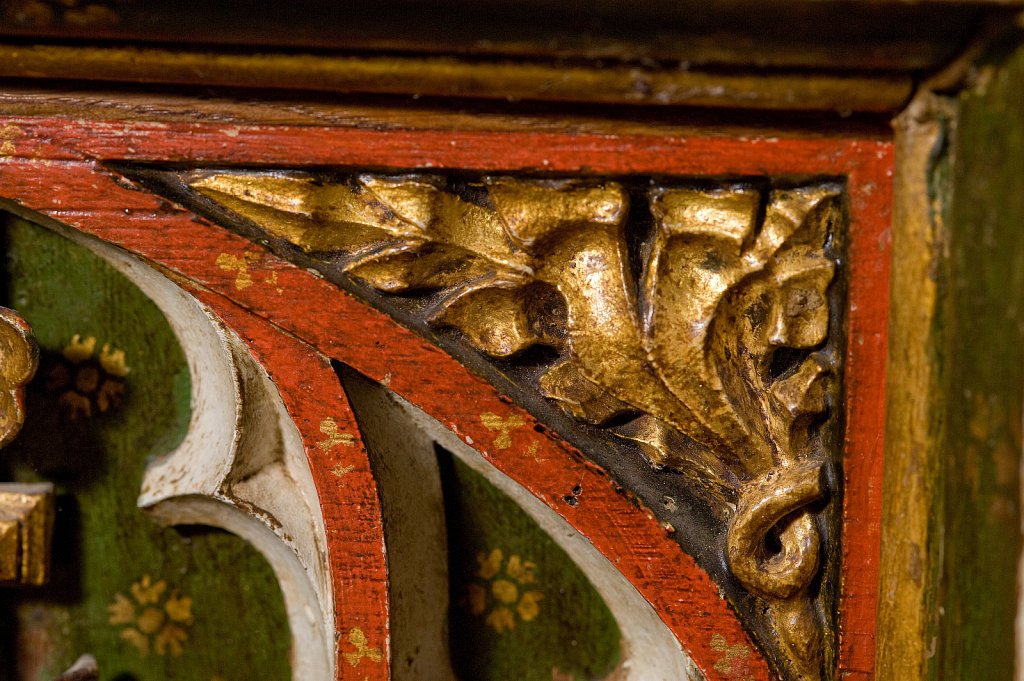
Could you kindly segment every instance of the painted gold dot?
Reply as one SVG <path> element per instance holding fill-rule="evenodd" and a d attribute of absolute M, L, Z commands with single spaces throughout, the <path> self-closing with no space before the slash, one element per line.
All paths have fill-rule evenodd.
<path fill-rule="evenodd" d="M 149 607 L 144 610 L 140 615 L 137 621 L 137 625 L 142 632 L 148 634 L 152 634 L 158 631 L 164 623 L 164 613 L 157 608 Z"/>
<path fill-rule="evenodd" d="M 511 604 L 516 602 L 518 598 L 518 589 L 510 580 L 495 580 L 492 585 L 492 592 L 496 599 L 502 603 Z"/>

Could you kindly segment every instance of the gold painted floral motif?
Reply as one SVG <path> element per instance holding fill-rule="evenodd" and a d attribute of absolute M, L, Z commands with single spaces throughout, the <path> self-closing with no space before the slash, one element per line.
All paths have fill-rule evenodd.
<path fill-rule="evenodd" d="M 253 280 L 249 271 L 249 261 L 254 258 L 253 254 L 247 253 L 241 257 L 227 253 L 222 253 L 217 256 L 216 263 L 217 267 L 228 272 L 235 272 L 236 276 L 234 285 L 237 290 L 244 290 L 253 284 Z"/>
<path fill-rule="evenodd" d="M 482 423 L 487 429 L 498 433 L 494 440 L 494 447 L 500 450 L 507 449 L 512 445 L 511 433 L 516 429 L 525 425 L 525 420 L 521 416 L 514 414 L 506 418 L 503 418 L 496 414 L 488 412 L 481 414 L 480 418 Z"/>
<path fill-rule="evenodd" d="M 968 438 L 964 454 L 963 476 L 974 496 L 991 496 L 988 512 L 991 519 L 996 522 L 1008 522 L 1013 519 L 1019 487 L 1019 465 L 1022 442 L 1021 409 L 1019 403 L 1007 405 L 993 396 L 976 393 L 969 408 L 971 415 L 968 425 Z"/>
<path fill-rule="evenodd" d="M 249 268 L 251 264 L 257 260 L 259 256 L 253 252 L 244 252 L 241 257 L 228 253 L 220 253 L 215 262 L 216 266 L 223 271 L 236 273 L 234 284 L 236 290 L 241 291 L 248 288 L 256 283 Z M 272 272 L 263 278 L 262 282 L 271 285 L 278 284 L 278 272 Z M 276 292 L 281 293 L 284 289 L 275 287 Z"/>
<path fill-rule="evenodd" d="M 540 602 L 543 598 L 542 591 L 526 588 L 536 583 L 535 564 L 524 560 L 518 555 L 512 554 L 505 560 L 501 549 L 496 548 L 487 553 L 481 551 L 477 557 L 479 566 L 475 576 L 482 581 L 470 583 L 467 588 L 466 602 L 471 613 L 477 616 L 485 616 L 485 623 L 500 635 L 515 628 L 518 619 L 524 622 L 531 622 L 540 614 Z"/>
<path fill-rule="evenodd" d="M 59 403 L 72 421 L 80 417 L 91 417 L 97 412 L 106 412 L 119 405 L 124 395 L 124 379 L 131 372 L 125 361 L 125 352 L 106 343 L 96 354 L 97 339 L 91 335 L 84 339 L 77 333 L 62 351 L 62 361 L 58 362 L 50 372 L 47 383 L 48 389 L 60 393 Z"/>
<path fill-rule="evenodd" d="M 176 590 L 169 591 L 165 580 L 153 581 L 149 575 L 144 575 L 139 581 L 131 584 L 129 597 L 119 593 L 115 594 L 113 602 L 107 607 L 109 624 L 121 627 L 120 637 L 129 643 L 144 657 L 152 651 L 161 656 L 169 654 L 176 656 L 182 655 L 193 619 L 191 610 L 192 599 L 182 595 Z"/>
<path fill-rule="evenodd" d="M 345 484 L 342 478 L 355 470 L 355 465 L 339 465 L 330 469 L 330 472 L 339 479 L 339 486 L 344 487 Z"/>
<path fill-rule="evenodd" d="M 321 421 L 319 428 L 320 432 L 327 438 L 317 443 L 317 447 L 324 452 L 328 451 L 338 445 L 349 447 L 355 445 L 357 439 L 352 434 L 340 431 L 336 419 L 329 417 Z"/>
<path fill-rule="evenodd" d="M 355 627 L 350 630 L 348 637 L 348 643 L 355 648 L 355 652 L 344 652 L 343 657 L 349 665 L 354 667 L 359 665 L 364 658 L 371 662 L 378 663 L 383 660 L 383 654 L 380 647 L 370 647 L 368 638 L 361 628 Z"/>

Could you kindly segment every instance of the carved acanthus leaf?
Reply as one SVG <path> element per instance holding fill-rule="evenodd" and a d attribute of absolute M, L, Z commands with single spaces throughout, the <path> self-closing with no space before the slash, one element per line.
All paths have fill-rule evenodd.
<path fill-rule="evenodd" d="M 491 176 L 469 184 L 454 184 L 440 177 L 363 175 L 329 183 L 299 175 L 200 173 L 188 179 L 192 189 L 380 292 L 423 297 L 426 323 L 459 330 L 466 342 L 489 357 L 512 361 L 531 346 L 548 346 L 559 357 L 535 374 L 535 389 L 574 417 L 635 444 L 654 466 L 680 470 L 713 514 L 727 523 L 728 560 L 737 580 L 767 604 L 769 624 L 785 657 L 782 667 L 795 679 L 821 679 L 825 640 L 809 586 L 819 572 L 821 552 L 817 513 L 810 508 L 827 494 L 821 476 L 829 459 L 819 432 L 833 395 L 835 369 L 829 352 L 830 288 L 836 270 L 828 245 L 842 218 L 840 188 L 829 183 L 763 191 L 749 184 L 652 188 L 638 198 L 647 202 L 654 226 L 648 234 L 627 233 L 631 193 L 620 183 L 576 180 L 525 180 Z M 782 548 L 768 553 L 768 541 Z"/>

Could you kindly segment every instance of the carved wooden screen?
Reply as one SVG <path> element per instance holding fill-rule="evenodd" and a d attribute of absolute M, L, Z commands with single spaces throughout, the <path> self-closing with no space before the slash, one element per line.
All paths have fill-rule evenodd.
<path fill-rule="evenodd" d="M 710 679 L 867 679 L 873 676 L 887 304 L 892 147 L 884 138 L 714 137 L 660 133 L 635 136 L 434 128 L 369 131 L 345 124 L 306 126 L 27 118 L 6 120 L 0 191 L 14 210 L 104 254 L 160 305 L 188 357 L 194 414 L 183 443 L 148 468 L 138 504 L 167 521 L 222 524 L 258 545 L 278 571 L 301 664 L 295 679 L 427 678 L 399 669 L 411 639 L 409 596 L 396 594 L 401 559 L 416 560 L 393 518 L 430 522 L 388 495 L 415 494 L 410 476 L 385 469 L 403 450 L 388 427 L 367 425 L 380 413 L 405 433 L 419 432 L 513 497 L 554 535 L 566 524 L 587 541 L 567 551 L 596 585 L 610 569 L 640 613 L 649 605 L 686 652 L 644 672 L 638 627 L 657 633 L 660 623 L 624 613 L 601 587 L 625 642 L 617 678 L 647 679 L 671 669 Z M 469 608 L 525 627 L 547 607 L 519 553 L 484 553 L 473 574 L 483 580 Z M 500 569 L 515 588 L 494 586 Z"/>

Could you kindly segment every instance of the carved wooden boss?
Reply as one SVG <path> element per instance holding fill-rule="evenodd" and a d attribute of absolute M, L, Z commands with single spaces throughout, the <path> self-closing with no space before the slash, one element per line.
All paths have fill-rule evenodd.
<path fill-rule="evenodd" d="M 392 522 L 387 466 L 404 465 L 399 453 L 382 463 L 345 373 L 364 376 L 396 405 L 392 432 L 416 426 L 521 491 L 522 504 L 584 541 L 574 560 L 589 551 L 650 620 L 615 613 L 627 644 L 615 679 L 811 680 L 874 679 L 894 155 L 892 136 L 872 118 L 778 125 L 751 114 L 740 125 L 633 123 L 547 112 L 524 111 L 521 118 L 489 111 L 410 113 L 409 104 L 311 104 L 308 110 L 161 94 L 157 100 L 81 93 L 72 107 L 50 95 L 11 92 L 3 119 L 0 188 L 7 210 L 55 231 L 111 263 L 158 305 L 183 347 L 192 379 L 192 416 L 182 443 L 147 467 L 138 503 L 161 522 L 218 524 L 241 535 L 264 551 L 281 583 L 294 642 L 294 675 L 301 680 L 415 678 L 395 667 L 412 648 L 395 587 L 402 551 L 389 549 Z M 871 95 L 838 76 L 807 87 L 768 73 L 745 84 L 721 75 L 737 93 L 748 87 L 754 107 L 892 111 L 905 95 L 892 75 Z M 23 323 L 5 312 L 3 331 L 3 443 L 23 418 L 19 392 L 35 368 Z M 251 86 L 278 67 L 146 51 L 152 82 L 181 82 L 188 59 L 205 59 L 214 85 Z M 0 493 L 0 578 L 32 582 L 10 557 L 36 555 L 31 512 Z M 570 85 L 590 77 L 567 68 L 548 95 L 526 66 L 521 78 L 474 85 L 472 96 L 586 100 Z M 398 79 L 416 66 L 427 94 L 447 95 L 489 67 L 412 61 L 390 67 Z M 331 90 L 416 91 L 411 85 L 369 85 L 374 62 L 354 60 L 348 86 L 332 65 L 315 61 Z M 90 47 L 79 54 L 112 80 L 129 79 L 131 55 Z M 46 48 L 12 48 L 5 68 L 15 75 L 37 76 Z M 645 638 L 656 639 L 665 627 L 676 662 L 644 665 Z M 595 101 L 615 101 L 617 71 L 594 68 Z M 74 60 L 54 46 L 49 75 L 79 77 Z M 708 86 L 689 104 L 744 106 Z M 639 92 L 641 103 L 657 104 L 657 93 Z M 520 617 L 536 616 L 538 594 Z"/>

